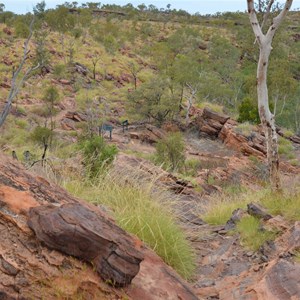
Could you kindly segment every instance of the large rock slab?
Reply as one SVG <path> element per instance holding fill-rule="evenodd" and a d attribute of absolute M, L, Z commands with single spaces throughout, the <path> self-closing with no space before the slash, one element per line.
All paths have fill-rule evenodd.
<path fill-rule="evenodd" d="M 254 288 L 257 293 L 257 299 L 270 299 L 274 300 L 295 299 L 300 299 L 300 264 L 293 262 L 281 259 L 276 263 L 272 264 L 266 271 L 262 279 L 258 285 Z"/>
<path fill-rule="evenodd" d="M 230 117 L 220 113 L 218 113 L 209 109 L 210 108 L 204 108 L 202 117 L 205 119 L 210 119 L 220 123 L 224 125 L 229 118 L 230 120 Z"/>
<path fill-rule="evenodd" d="M 57 250 L 84 260 L 93 264 L 102 279 L 110 281 L 113 285 L 120 286 L 125 286 L 129 284 L 139 271 L 140 262 L 143 260 L 143 256 L 139 251 L 135 249 L 130 236 L 108 219 L 99 217 L 95 212 L 84 206 L 78 203 L 71 203 L 57 207 L 50 205 L 37 207 L 30 209 L 29 216 L 28 225 L 35 233 L 39 240 L 46 244 L 49 248 Z"/>

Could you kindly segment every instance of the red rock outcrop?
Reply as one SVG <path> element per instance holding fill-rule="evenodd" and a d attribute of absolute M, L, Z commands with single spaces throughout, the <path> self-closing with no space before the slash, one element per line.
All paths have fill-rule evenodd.
<path fill-rule="evenodd" d="M 264 143 L 264 139 L 260 138 L 260 134 L 255 135 L 254 137 L 250 139 L 243 135 L 238 133 L 233 129 L 236 127 L 230 124 L 225 124 L 219 134 L 219 138 L 225 143 L 225 145 L 231 148 L 240 152 L 245 155 L 252 155 L 260 157 L 264 156 L 266 152 L 266 150 L 263 144 Z"/>
<path fill-rule="evenodd" d="M 66 254 L 71 255 L 93 264 L 96 270 L 103 280 L 108 280 L 116 286 L 127 286 L 138 273 L 140 263 L 143 259 L 143 255 L 138 250 L 134 248 L 134 244 L 130 236 L 108 219 L 98 214 L 94 211 L 78 203 L 71 203 L 56 207 L 52 205 L 45 206 L 41 206 L 30 209 L 28 225 L 35 233 L 38 239 L 47 245 L 50 249 L 54 249 Z"/>
<path fill-rule="evenodd" d="M 203 135 L 208 136 L 212 138 L 217 138 L 219 134 L 223 127 L 223 126 L 230 117 L 213 111 L 207 108 L 205 108 L 202 114 L 197 116 L 196 122 L 200 135 Z"/>
<path fill-rule="evenodd" d="M 26 172 L 21 165 L 0 155 L 0 295 L 1 299 L 136 299 L 167 300 L 180 299 L 193 300 L 197 299 L 192 288 L 185 282 L 152 251 L 145 247 L 141 241 L 127 234 L 115 225 L 113 220 L 98 208 L 71 196 L 64 190 L 42 178 Z M 131 285 L 120 290 L 106 284 L 99 274 L 104 278 L 119 278 L 116 282 L 124 283 L 124 277 L 127 284 L 137 270 L 137 263 L 143 257 L 139 271 L 132 281 Z M 95 268 L 69 255 L 71 254 L 95 263 Z M 28 219 L 31 227 L 35 230 L 36 234 L 27 226 Z M 97 252 L 105 255 L 97 257 Z M 115 271 L 120 277 L 116 277 Z M 126 274 L 132 274 L 128 278 Z M 81 242 L 85 239 L 86 243 Z"/>
<path fill-rule="evenodd" d="M 150 144 L 155 144 L 159 140 L 166 136 L 166 133 L 162 130 L 152 125 L 148 124 L 146 124 L 144 128 L 133 131 L 130 132 L 130 137 L 133 139 L 137 139 Z"/>

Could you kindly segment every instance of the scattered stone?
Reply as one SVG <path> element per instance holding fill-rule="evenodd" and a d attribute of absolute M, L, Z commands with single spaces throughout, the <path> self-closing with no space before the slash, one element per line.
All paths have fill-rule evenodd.
<path fill-rule="evenodd" d="M 245 216 L 246 212 L 242 209 L 238 208 L 239 209 L 234 210 L 231 217 L 227 222 L 225 226 L 225 230 L 230 230 L 234 229 L 237 223 Z"/>
<path fill-rule="evenodd" d="M 86 76 L 88 73 L 88 68 L 85 66 L 77 62 L 76 62 L 74 66 L 75 67 L 75 71 L 80 74 L 84 76 Z"/>
<path fill-rule="evenodd" d="M 245 254 L 249 257 L 252 257 L 254 253 L 253 251 L 250 251 Z"/>
<path fill-rule="evenodd" d="M 59 82 L 64 85 L 71 85 L 72 84 L 70 80 L 62 79 L 60 79 Z"/>
<path fill-rule="evenodd" d="M 247 212 L 251 215 L 259 218 L 264 220 L 268 220 L 274 217 L 268 213 L 266 209 L 259 204 L 257 203 L 250 203 L 248 204 L 247 205 Z"/>

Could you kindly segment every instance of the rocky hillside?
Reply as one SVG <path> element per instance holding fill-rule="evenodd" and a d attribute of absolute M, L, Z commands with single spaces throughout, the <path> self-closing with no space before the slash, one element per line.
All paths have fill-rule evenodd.
<path fill-rule="evenodd" d="M 87 6 L 69 8 L 64 5 L 54 10 L 36 9 L 36 27 L 29 44 L 30 50 L 20 77 L 31 66 L 40 65 L 25 81 L 13 103 L 9 116 L 0 131 L 0 299 L 143 299 L 147 300 L 232 299 L 300 299 L 299 262 L 299 170 L 300 148 L 298 103 L 299 67 L 299 12 L 292 12 L 274 44 L 274 53 L 270 67 L 270 97 L 278 112 L 278 128 L 282 193 L 275 194 L 269 191 L 265 138 L 259 123 L 255 99 L 255 72 L 257 54 L 247 16 L 242 13 L 207 16 L 191 16 L 178 11 L 159 12 L 152 8 L 136 9 L 129 7 L 106 7 L 102 10 Z M 0 49 L 2 53 L 0 79 L 0 109 L 4 106 L 12 87 L 11 76 L 18 66 L 23 53 L 23 45 L 29 32 L 29 16 L 19 16 L 6 12 L 0 15 Z M 171 148 L 171 159 L 166 153 Z"/>
<path fill-rule="evenodd" d="M 176 273 L 163 263 L 161 259 L 144 245 L 140 240 L 126 233 L 115 225 L 114 221 L 98 207 L 89 205 L 85 202 L 70 196 L 64 190 L 42 178 L 37 176 L 33 176 L 25 171 L 22 166 L 1 155 L 0 178 L 1 176 L 0 189 L 1 204 L 0 215 L 1 237 L 0 294 L 2 299 L 105 299 L 198 299 L 191 287 L 179 277 Z M 111 285 L 123 288 L 117 289 Z"/>

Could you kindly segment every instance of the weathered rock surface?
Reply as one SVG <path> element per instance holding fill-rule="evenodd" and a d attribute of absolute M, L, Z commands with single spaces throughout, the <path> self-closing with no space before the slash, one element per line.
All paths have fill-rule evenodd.
<path fill-rule="evenodd" d="M 213 111 L 207 108 L 205 108 L 202 113 L 195 111 L 196 120 L 193 124 L 198 128 L 200 136 L 208 137 L 212 139 L 216 139 L 218 138 L 222 140 L 224 144 L 230 148 L 238 151 L 245 155 L 252 155 L 262 157 L 266 154 L 265 140 L 259 131 L 253 132 L 250 136 L 246 136 L 242 134 L 237 132 L 235 129 L 238 123 L 230 119 L 230 117 Z"/>
<path fill-rule="evenodd" d="M 272 214 L 271 216 L 266 209 L 259 204 L 257 203 L 251 203 L 247 204 L 247 210 L 248 214 L 249 214 L 256 217 L 264 220 L 268 220 L 272 218 Z"/>
<path fill-rule="evenodd" d="M 70 111 L 65 114 L 65 118 L 72 120 L 76 122 L 82 122 L 87 120 L 87 116 L 85 114 L 78 112 L 72 112 Z"/>
<path fill-rule="evenodd" d="M 166 133 L 162 130 L 152 125 L 148 124 L 145 124 L 147 125 L 141 127 L 136 130 L 130 132 L 130 137 L 133 139 L 137 139 L 143 142 L 151 144 L 155 144 L 159 140 L 166 136 Z"/>
<path fill-rule="evenodd" d="M 152 251 L 145 247 L 141 241 L 125 233 L 115 225 L 113 220 L 98 208 L 72 197 L 64 190 L 42 178 L 26 172 L 21 165 L 0 155 L 0 299 L 115 299 L 137 299 L 166 300 L 181 299 L 192 300 L 197 299 L 193 289 L 183 280 Z M 127 273 L 136 272 L 134 268 L 133 257 L 140 261 L 139 251 L 145 259 L 140 264 L 140 269 L 130 285 L 121 289 L 117 289 L 106 284 L 96 271 L 102 272 L 110 277 L 114 270 L 118 275 L 124 271 L 120 278 L 126 278 Z M 96 270 L 90 265 L 60 251 L 51 249 L 49 247 L 66 251 L 83 256 L 83 259 L 96 256 L 98 252 L 107 251 L 107 261 L 110 266 L 105 266 L 105 259 L 101 261 L 101 256 L 94 258 Z M 29 217 L 32 227 L 41 235 L 45 237 L 45 243 L 41 243 L 27 224 Z M 79 241 L 83 234 L 87 234 L 85 244 Z M 98 227 L 101 222 L 108 225 L 102 230 Z M 86 219 L 80 224 L 76 223 L 83 215 Z M 102 241 L 100 245 L 94 241 Z M 48 241 L 50 246 L 45 246 Z M 58 232 L 53 231 L 56 227 Z M 71 233 L 75 236 L 66 234 Z"/>
<path fill-rule="evenodd" d="M 227 222 L 225 226 L 225 230 L 232 230 L 241 219 L 245 216 L 246 212 L 242 209 L 237 209 L 235 210 L 234 210 L 231 217 Z"/>
<path fill-rule="evenodd" d="M 273 262 L 265 271 L 262 279 L 254 288 L 257 294 L 257 299 L 269 299 L 276 300 L 295 299 L 300 299 L 300 264 L 282 259 L 277 262 Z"/>
<path fill-rule="evenodd" d="M 252 155 L 260 157 L 262 157 L 266 154 L 266 150 L 264 144 L 264 139 L 262 138 L 257 134 L 250 138 L 238 133 L 233 129 L 236 127 L 230 124 L 225 124 L 219 134 L 219 137 L 225 144 L 227 146 L 242 153 L 247 156 Z"/>
<path fill-rule="evenodd" d="M 207 108 L 205 108 L 202 114 L 198 114 L 197 118 L 196 119 L 196 123 L 199 130 L 200 135 L 203 135 L 208 136 L 212 138 L 217 138 L 223 126 L 229 118 L 229 116 L 226 116 L 222 114 L 217 113 Z"/>
<path fill-rule="evenodd" d="M 28 226 L 33 229 L 39 240 L 46 244 L 49 248 L 54 249 L 66 254 L 74 256 L 88 262 L 92 263 L 99 274 L 104 280 L 108 280 L 117 286 L 125 286 L 129 284 L 139 271 L 139 264 L 143 260 L 143 256 L 139 251 L 135 249 L 132 239 L 128 234 L 106 218 L 100 218 L 97 213 L 78 203 L 65 204 L 60 207 L 50 206 L 41 206 L 30 209 Z"/>

